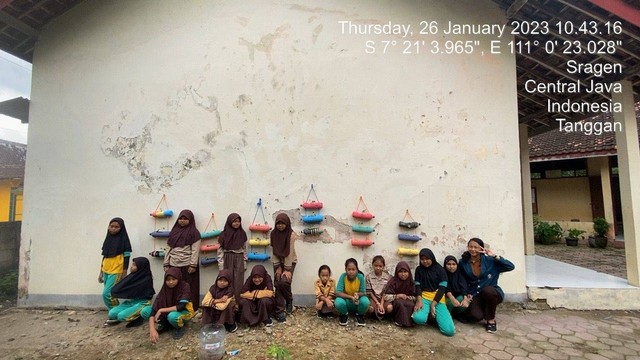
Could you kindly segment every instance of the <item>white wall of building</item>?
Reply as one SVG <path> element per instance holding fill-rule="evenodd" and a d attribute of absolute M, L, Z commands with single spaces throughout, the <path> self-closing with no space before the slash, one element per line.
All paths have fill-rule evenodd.
<path fill-rule="evenodd" d="M 277 211 L 296 211 L 313 184 L 325 207 L 324 242 L 300 237 L 296 243 L 299 262 L 294 279 L 294 294 L 310 295 L 319 265 L 329 264 L 338 278 L 346 258 L 355 257 L 367 272 L 373 255 L 384 255 L 391 273 L 398 260 L 397 247 L 431 247 L 441 262 L 446 254 L 461 254 L 469 238 L 477 236 L 516 264 L 516 270 L 501 277 L 500 283 L 511 298 L 525 297 L 525 287 L 515 71 L 514 55 L 466 55 L 402 54 L 401 41 L 480 39 L 486 51 L 491 36 L 418 35 L 421 20 L 436 20 L 443 30 L 447 22 L 502 24 L 506 20 L 491 1 L 395 1 L 370 3 L 358 1 L 287 2 L 248 1 L 182 2 L 178 5 L 157 1 L 88 1 L 74 8 L 44 31 L 35 51 L 21 255 L 21 292 L 23 304 L 99 306 L 101 286 L 97 281 L 101 247 L 110 217 L 124 217 L 136 256 L 143 256 L 165 244 L 147 235 L 157 226 L 149 215 L 164 193 L 172 210 L 193 209 L 201 231 L 214 211 L 220 228 L 229 212 L 241 213 L 245 230 L 253 219 L 257 199 L 262 197 L 271 225 Z M 361 194 L 375 216 L 375 245 L 365 249 L 351 247 L 348 226 L 355 223 L 351 215 Z M 381 23 L 411 24 L 415 34 L 407 39 L 391 35 L 342 35 L 339 20 L 362 24 Z M 418 229 L 424 239 L 417 244 L 401 244 L 396 237 L 406 208 L 423 225 Z M 366 41 L 397 41 L 397 48 L 385 54 L 365 54 Z M 201 268 L 202 292 L 212 284 L 217 267 Z M 161 287 L 161 260 L 152 260 L 157 290 Z M 415 266 L 418 257 L 406 258 Z M 293 227 L 303 229 L 297 219 Z"/>

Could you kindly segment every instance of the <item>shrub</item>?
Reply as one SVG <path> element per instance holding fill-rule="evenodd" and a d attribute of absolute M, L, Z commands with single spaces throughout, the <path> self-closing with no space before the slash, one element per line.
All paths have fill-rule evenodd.
<path fill-rule="evenodd" d="M 563 230 L 559 224 L 555 222 L 552 226 L 550 223 L 536 219 L 534 219 L 534 239 L 536 243 L 547 245 L 559 242 L 563 234 Z"/>
<path fill-rule="evenodd" d="M 597 236 L 602 237 L 606 237 L 610 227 L 610 224 L 604 218 L 600 217 L 593 219 L 593 229 Z"/>

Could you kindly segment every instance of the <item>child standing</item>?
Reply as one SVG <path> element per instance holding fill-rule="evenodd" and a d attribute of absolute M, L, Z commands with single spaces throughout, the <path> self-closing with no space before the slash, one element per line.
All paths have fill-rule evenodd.
<path fill-rule="evenodd" d="M 111 293 L 114 298 L 128 299 L 111 309 L 108 314 L 108 321 L 104 324 L 112 324 L 127 321 L 126 328 L 142 325 L 143 320 L 140 316 L 141 310 L 146 306 L 151 305 L 151 300 L 155 292 L 153 285 L 153 279 L 148 258 L 143 257 L 139 257 L 133 259 L 130 269 L 130 274 L 125 277 L 117 284 L 112 289 Z"/>
<path fill-rule="evenodd" d="M 389 280 L 391 279 L 391 275 L 385 270 L 385 259 L 380 255 L 378 255 L 373 258 L 372 262 L 373 272 L 366 275 L 366 293 L 370 300 L 371 304 L 368 310 L 368 313 L 373 315 L 380 320 L 385 315 L 384 301 L 382 297 L 382 293 Z"/>
<path fill-rule="evenodd" d="M 110 220 L 106 236 L 102 246 L 102 255 L 103 257 L 98 278 L 98 283 L 104 283 L 104 287 L 102 293 L 103 301 L 109 310 L 118 305 L 118 300 L 112 296 L 111 291 L 113 287 L 122 277 L 126 276 L 129 265 L 129 260 L 132 250 L 129 237 L 123 219 L 117 217 Z"/>
<path fill-rule="evenodd" d="M 201 238 L 200 231 L 196 228 L 194 214 L 189 210 L 183 210 L 180 213 L 170 233 L 168 240 L 168 245 L 171 249 L 166 252 L 164 260 L 164 270 L 166 271 L 171 267 L 176 267 L 181 271 L 182 275 L 181 280 L 190 285 L 191 302 L 194 308 L 194 311 L 198 309 L 200 301 L 200 287 L 198 259 L 199 255 Z"/>
<path fill-rule="evenodd" d="M 206 294 L 202 302 L 203 311 L 202 318 L 202 325 L 213 323 L 224 324 L 226 331 L 232 333 L 236 332 L 237 326 L 235 322 L 234 313 L 235 297 L 234 299 L 233 289 L 230 284 L 232 278 L 231 271 L 222 269 L 219 273 L 214 284 L 210 288 Z"/>
<path fill-rule="evenodd" d="M 272 259 L 274 270 L 274 275 L 276 294 L 275 314 L 277 322 L 286 322 L 286 318 L 285 311 L 290 314 L 293 310 L 293 304 L 292 306 L 293 297 L 291 289 L 292 279 L 297 260 L 294 243 L 292 236 L 293 231 L 291 227 L 291 221 L 288 215 L 281 213 L 276 216 L 275 225 L 275 230 L 271 232 L 270 236 L 273 255 Z"/>
<path fill-rule="evenodd" d="M 246 251 L 246 247 L 247 235 L 241 225 L 241 217 L 236 213 L 231 213 L 227 218 L 223 231 L 219 237 L 219 241 L 220 247 L 219 252 L 222 256 L 223 269 L 230 270 L 232 279 L 230 281 L 234 291 L 234 297 L 238 300 L 244 280 L 245 262 L 247 258 Z"/>
<path fill-rule="evenodd" d="M 345 261 L 345 273 L 341 274 L 336 287 L 336 294 L 335 307 L 339 314 L 339 324 L 345 327 L 348 323 L 349 312 L 355 312 L 356 326 L 365 326 L 364 315 L 369 308 L 370 302 L 366 295 L 365 278 L 359 270 L 357 260 L 350 258 Z"/>
<path fill-rule="evenodd" d="M 424 248 L 419 252 L 420 260 L 420 265 L 416 268 L 415 277 L 416 284 L 419 290 L 420 297 L 416 300 L 415 311 L 412 316 L 414 322 L 420 325 L 426 324 L 429 317 L 430 316 L 436 319 L 440 332 L 447 336 L 453 336 L 455 332 L 455 327 L 451 315 L 447 309 L 444 297 L 447 289 L 447 276 L 445 271 L 440 264 L 438 264 L 432 251 L 428 248 Z"/>
<path fill-rule="evenodd" d="M 141 314 L 142 317 L 149 320 L 150 332 L 150 340 L 152 344 L 157 344 L 159 337 L 159 333 L 168 330 L 172 327 L 175 329 L 174 335 L 174 339 L 180 339 L 184 335 L 186 322 L 194 316 L 193 306 L 191 302 L 190 285 L 186 282 L 181 280 L 182 273 L 178 267 L 172 267 L 167 270 L 164 277 L 164 283 L 152 306 L 147 306 L 142 309 Z M 156 330 L 156 323 L 158 325 Z"/>
<path fill-rule="evenodd" d="M 316 308 L 318 317 L 329 317 L 333 314 L 335 307 L 334 303 L 335 299 L 335 280 L 331 276 L 331 268 L 327 265 L 321 265 L 318 271 L 318 278 L 314 283 L 316 298 Z"/>
<path fill-rule="evenodd" d="M 383 297 L 385 306 L 386 313 L 394 315 L 394 322 L 396 326 L 403 327 L 410 327 L 414 325 L 411 318 L 416 302 L 416 297 L 415 284 L 411 274 L 410 268 L 407 262 L 402 261 L 397 264 L 394 275 L 389 281 L 384 291 Z"/>
<path fill-rule="evenodd" d="M 256 265 L 253 268 L 249 277 L 242 288 L 240 296 L 241 321 L 246 323 L 250 326 L 254 326 L 262 322 L 268 327 L 272 326 L 272 321 L 270 317 L 274 304 L 274 294 L 272 280 L 263 265 Z"/>
<path fill-rule="evenodd" d="M 464 312 L 469 305 L 469 302 L 467 296 L 467 282 L 461 269 L 458 268 L 458 263 L 455 256 L 449 255 L 445 259 L 444 263 L 448 278 L 447 284 L 446 301 L 447 308 L 451 312 L 453 317 L 455 317 Z"/>

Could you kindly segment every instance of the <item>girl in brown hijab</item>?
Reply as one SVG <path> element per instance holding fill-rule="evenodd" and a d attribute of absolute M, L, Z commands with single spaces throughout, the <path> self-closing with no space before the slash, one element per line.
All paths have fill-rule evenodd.
<path fill-rule="evenodd" d="M 385 305 L 385 310 L 387 314 L 393 314 L 395 325 L 402 327 L 410 327 L 414 325 L 411 316 L 414 309 L 416 298 L 415 284 L 411 274 L 410 268 L 407 262 L 401 261 L 396 266 L 394 275 L 389 281 L 383 291 L 383 297 Z"/>
<path fill-rule="evenodd" d="M 272 259 L 274 270 L 274 275 L 276 294 L 275 314 L 277 322 L 286 322 L 286 317 L 285 313 L 291 313 L 293 309 L 293 297 L 291 289 L 292 279 L 297 260 L 294 244 L 292 237 L 293 232 L 289 216 L 284 213 L 281 213 L 276 216 L 275 227 L 270 236 L 273 255 Z"/>
<path fill-rule="evenodd" d="M 263 265 L 255 265 L 242 288 L 239 302 L 241 310 L 241 321 L 246 323 L 250 326 L 254 326 L 262 322 L 268 327 L 272 325 L 272 321 L 270 315 L 273 309 L 274 299 L 273 301 L 274 294 L 272 280 Z"/>
<path fill-rule="evenodd" d="M 195 219 L 193 213 L 189 210 L 183 210 L 180 213 L 170 233 L 168 240 L 169 251 L 167 251 L 164 260 L 164 270 L 166 271 L 170 268 L 175 267 L 180 269 L 183 282 L 189 283 L 191 295 L 191 301 L 194 307 L 194 311 L 198 309 L 200 301 L 199 296 L 199 272 L 198 261 L 200 245 L 200 233 L 195 224 Z"/>
<path fill-rule="evenodd" d="M 152 306 L 147 306 L 141 310 L 141 316 L 145 319 L 149 319 L 150 333 L 150 339 L 153 344 L 157 343 L 159 339 L 159 333 L 174 328 L 175 330 L 174 339 L 181 339 L 185 332 L 185 322 L 191 319 L 194 315 L 193 303 L 190 300 L 191 297 L 189 284 L 181 280 L 181 272 L 179 268 L 172 267 L 165 273 L 163 285 Z"/>
<path fill-rule="evenodd" d="M 231 333 L 236 332 L 237 328 L 235 321 L 234 310 L 235 300 L 231 283 L 231 271 L 223 269 L 219 271 L 216 281 L 210 288 L 206 294 L 202 302 L 203 311 L 202 318 L 202 325 L 211 324 L 211 323 L 224 324 L 226 330 Z"/>
<path fill-rule="evenodd" d="M 221 260 L 223 269 L 231 271 L 231 277 L 230 281 L 233 289 L 235 298 L 238 299 L 244 278 L 246 255 L 246 247 L 247 235 L 242 227 L 240 214 L 235 213 L 231 213 L 227 218 L 223 231 L 219 237 L 219 243 L 220 245 L 219 252 L 222 256 Z"/>

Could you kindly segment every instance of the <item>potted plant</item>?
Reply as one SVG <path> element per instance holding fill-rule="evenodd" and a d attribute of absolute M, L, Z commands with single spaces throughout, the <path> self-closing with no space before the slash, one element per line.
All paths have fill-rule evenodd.
<path fill-rule="evenodd" d="M 610 228 L 610 224 L 602 217 L 598 217 L 593 220 L 593 227 L 595 234 L 595 236 L 589 238 L 589 246 L 591 247 L 606 248 L 608 241 L 607 235 Z"/>
<path fill-rule="evenodd" d="M 563 234 L 563 230 L 559 224 L 555 222 L 552 226 L 550 223 L 536 219 L 534 219 L 534 238 L 535 242 L 541 244 L 546 245 L 553 244 L 559 242 Z"/>
<path fill-rule="evenodd" d="M 585 231 L 574 228 L 572 228 L 567 230 L 567 237 L 565 237 L 566 245 L 569 246 L 577 246 L 578 244 L 579 236 L 586 232 Z"/>

